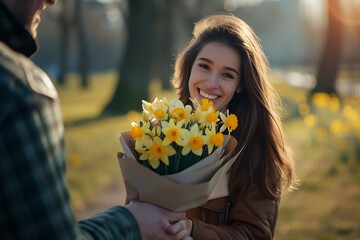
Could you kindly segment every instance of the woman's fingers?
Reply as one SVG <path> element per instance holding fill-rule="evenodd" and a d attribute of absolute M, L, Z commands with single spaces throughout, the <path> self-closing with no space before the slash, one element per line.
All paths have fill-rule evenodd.
<path fill-rule="evenodd" d="M 172 235 L 173 235 L 175 240 L 190 240 L 192 239 L 190 236 L 192 228 L 192 222 L 191 220 L 186 218 L 186 219 L 179 221 L 171 225 L 167 230 L 167 232 Z"/>
<path fill-rule="evenodd" d="M 178 221 L 174 223 L 170 226 L 169 227 L 167 230 L 168 233 L 174 235 L 178 233 L 180 231 L 185 229 L 186 231 L 186 225 L 184 221 L 185 220 L 180 220 L 182 221 Z"/>

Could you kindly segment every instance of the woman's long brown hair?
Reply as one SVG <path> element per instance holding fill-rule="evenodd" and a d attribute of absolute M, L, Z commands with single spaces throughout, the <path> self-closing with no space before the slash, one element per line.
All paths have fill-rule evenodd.
<path fill-rule="evenodd" d="M 241 196 L 245 193 L 247 188 L 252 184 L 258 184 L 266 196 L 278 198 L 284 190 L 289 188 L 294 179 L 294 172 L 292 156 L 283 138 L 282 124 L 278 114 L 280 100 L 270 83 L 269 76 L 269 64 L 257 37 L 247 24 L 233 15 L 213 15 L 199 21 L 195 25 L 192 39 L 184 50 L 179 55 L 175 64 L 175 70 L 172 82 L 178 93 L 180 100 L 186 104 L 190 104 L 188 84 L 192 66 L 198 54 L 206 43 L 213 42 L 219 42 L 231 47 L 237 51 L 241 61 L 240 92 L 234 95 L 228 106 L 229 112 L 238 115 L 238 129 L 231 134 L 238 140 L 238 150 L 246 146 L 232 166 L 229 179 L 229 187 L 230 197 L 235 192 Z"/>

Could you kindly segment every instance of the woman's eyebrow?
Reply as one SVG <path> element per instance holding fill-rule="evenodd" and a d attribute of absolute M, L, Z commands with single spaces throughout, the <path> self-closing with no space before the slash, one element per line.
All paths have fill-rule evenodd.
<path fill-rule="evenodd" d="M 240 76 L 239 72 L 235 69 L 231 67 L 225 67 L 225 69 L 226 69 L 233 72 L 238 76 Z"/>
<path fill-rule="evenodd" d="M 209 59 L 203 57 L 199 57 L 201 58 L 198 58 L 198 60 L 201 60 L 209 63 L 213 63 L 214 62 Z"/>

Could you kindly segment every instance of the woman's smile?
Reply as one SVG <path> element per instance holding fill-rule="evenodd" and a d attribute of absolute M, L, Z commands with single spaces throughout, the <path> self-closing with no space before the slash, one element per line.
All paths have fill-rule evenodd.
<path fill-rule="evenodd" d="M 214 100 L 218 98 L 220 96 L 210 94 L 203 91 L 204 90 L 198 89 L 199 91 L 199 93 L 201 96 L 210 100 Z"/>

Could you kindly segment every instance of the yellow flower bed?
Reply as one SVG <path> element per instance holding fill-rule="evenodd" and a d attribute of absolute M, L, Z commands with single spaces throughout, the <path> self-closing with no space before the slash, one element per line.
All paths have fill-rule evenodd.
<path fill-rule="evenodd" d="M 317 93 L 312 96 L 310 104 L 302 103 L 299 106 L 299 113 L 303 116 L 305 125 L 308 127 L 313 129 L 313 140 L 319 144 L 328 147 L 330 151 L 336 151 L 338 154 L 340 159 L 345 162 L 352 160 L 360 161 L 360 100 L 356 98 L 346 98 L 341 101 L 337 96 L 324 93 Z"/>

